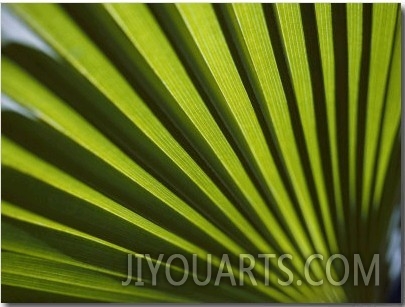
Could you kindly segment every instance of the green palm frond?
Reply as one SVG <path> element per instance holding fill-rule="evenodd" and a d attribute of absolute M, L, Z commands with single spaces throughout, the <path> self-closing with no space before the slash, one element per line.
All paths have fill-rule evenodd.
<path fill-rule="evenodd" d="M 390 283 L 388 253 L 391 217 L 400 201 L 401 47 L 401 17 L 399 4 L 238 4 L 12 4 L 1 7 L 32 31 L 45 47 L 41 49 L 23 42 L 3 43 L 2 51 L 2 302 L 383 302 Z M 327 260 L 338 253 L 347 258 L 350 272 L 347 282 L 338 286 L 328 283 Z M 353 273 L 357 253 L 367 269 L 379 253 L 379 285 L 355 283 Z M 256 277 L 257 285 L 241 270 L 240 254 L 251 254 L 257 258 L 251 273 Z M 121 285 L 127 275 L 129 258 L 143 272 L 128 286 Z M 313 280 L 325 280 L 321 286 L 310 285 L 304 268 L 308 257 L 315 254 L 324 256 L 312 262 L 309 273 Z M 329 270 L 334 280 L 341 280 L 345 270 L 342 260 L 336 259 Z M 292 255 L 281 267 L 276 259 L 271 259 L 269 269 L 259 254 Z M 190 265 L 196 260 L 199 272 L 188 271 L 180 260 L 171 262 L 170 255 L 182 254 Z M 237 286 L 228 275 L 215 286 L 215 275 L 222 270 L 232 270 Z M 212 267 L 212 277 L 206 286 L 198 286 L 194 280 L 207 279 L 207 265 Z M 181 286 L 173 286 L 167 278 L 168 272 L 176 282 L 186 275 L 187 281 Z M 279 282 L 288 280 L 287 270 L 294 275 L 294 282 L 287 286 Z M 150 265 L 159 266 L 155 287 Z M 224 268 L 223 254 L 229 256 L 230 264 Z"/>

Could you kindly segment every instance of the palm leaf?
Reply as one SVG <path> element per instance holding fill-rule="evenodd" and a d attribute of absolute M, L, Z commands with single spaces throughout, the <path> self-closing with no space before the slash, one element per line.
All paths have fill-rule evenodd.
<path fill-rule="evenodd" d="M 33 33 L 35 44 L 19 39 L 6 22 L 1 26 L 11 40 L 2 48 L 2 179 L 2 280 L 3 302 L 367 302 L 384 300 L 384 290 L 390 283 L 387 260 L 391 217 L 399 204 L 401 95 L 401 22 L 399 5 L 395 4 L 239 4 L 13 4 L 3 7 L 5 16 Z M 327 282 L 326 259 L 335 254 L 345 255 L 351 268 L 355 263 L 353 255 L 358 253 L 368 269 L 374 254 L 380 254 L 380 285 L 356 285 L 352 276 L 344 285 L 336 286 Z M 286 287 L 279 282 L 287 280 L 286 270 L 273 260 L 268 269 L 263 258 L 257 259 L 252 272 L 258 281 L 256 286 L 240 267 L 240 254 L 290 254 L 293 258 L 286 266 L 294 276 L 294 282 Z M 132 256 L 140 261 L 143 275 L 133 276 L 132 284 L 126 287 L 121 284 L 127 273 L 127 260 Z M 304 267 L 308 256 L 322 254 L 325 261 L 313 261 L 308 271 L 313 280 L 325 279 L 323 286 L 310 286 Z M 181 262 L 170 262 L 172 254 L 182 254 L 190 264 L 195 260 L 199 270 L 186 269 Z M 338 281 L 344 274 L 344 269 L 337 259 L 331 266 L 331 276 Z M 215 275 L 225 269 L 232 272 L 238 285 L 234 286 L 231 278 L 223 278 L 217 287 Z M 187 282 L 176 288 L 167 279 L 168 272 L 177 281 L 186 276 Z M 159 267 L 156 287 L 150 265 Z M 223 254 L 229 255 L 230 265 L 224 267 Z M 209 283 L 202 288 L 194 280 L 205 280 Z M 209 276 L 206 266 L 211 266 L 213 274 Z M 269 282 L 264 281 L 270 271 Z"/>

